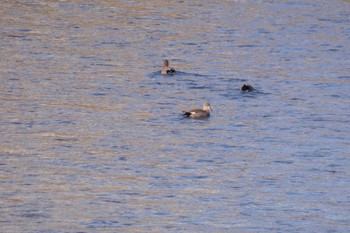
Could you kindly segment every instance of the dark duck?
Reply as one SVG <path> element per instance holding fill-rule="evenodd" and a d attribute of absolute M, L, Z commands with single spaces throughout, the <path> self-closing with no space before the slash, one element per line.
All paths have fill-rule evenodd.
<path fill-rule="evenodd" d="M 243 92 L 249 92 L 255 89 L 249 84 L 243 84 L 241 88 L 239 89 Z"/>

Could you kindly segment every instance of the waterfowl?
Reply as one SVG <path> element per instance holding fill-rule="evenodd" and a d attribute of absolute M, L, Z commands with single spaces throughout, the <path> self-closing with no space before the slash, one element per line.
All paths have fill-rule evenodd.
<path fill-rule="evenodd" d="M 249 84 L 243 84 L 240 90 L 244 92 L 249 92 L 255 89 Z"/>
<path fill-rule="evenodd" d="M 204 103 L 202 109 L 195 109 L 188 111 L 183 111 L 183 116 L 191 118 L 206 118 L 210 117 L 210 111 L 213 111 L 209 103 Z"/>
<path fill-rule="evenodd" d="M 169 62 L 166 58 L 163 62 L 163 67 L 161 71 L 161 74 L 174 74 L 176 72 L 174 68 L 173 67 L 169 67 Z"/>

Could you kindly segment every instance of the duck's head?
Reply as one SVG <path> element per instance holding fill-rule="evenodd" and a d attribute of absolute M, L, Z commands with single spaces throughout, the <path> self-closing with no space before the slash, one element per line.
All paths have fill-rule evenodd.
<path fill-rule="evenodd" d="M 213 110 L 210 105 L 209 103 L 204 103 L 203 106 L 203 110 L 206 111 L 210 111 L 208 112 L 212 111 L 213 111 Z"/>
<path fill-rule="evenodd" d="M 163 62 L 163 67 L 169 67 L 169 61 L 166 59 L 164 59 Z"/>

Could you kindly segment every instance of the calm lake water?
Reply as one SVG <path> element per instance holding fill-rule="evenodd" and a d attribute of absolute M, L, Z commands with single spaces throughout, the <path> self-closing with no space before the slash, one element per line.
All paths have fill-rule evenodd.
<path fill-rule="evenodd" d="M 253 0 L 207 1 L 92 1 L 51 1 L 2 0 L 0 4 L 1 77 L 0 82 L 0 232 L 215 232 L 350 232 L 350 1 L 332 0 L 301 1 Z M 208 120 L 194 120 L 181 118 L 181 111 L 201 107 L 204 102 L 210 102 L 214 110 Z M 159 73 L 164 58 L 179 72 L 172 76 L 164 76 Z M 250 83 L 257 90 L 247 93 L 240 93 L 242 83 Z"/>

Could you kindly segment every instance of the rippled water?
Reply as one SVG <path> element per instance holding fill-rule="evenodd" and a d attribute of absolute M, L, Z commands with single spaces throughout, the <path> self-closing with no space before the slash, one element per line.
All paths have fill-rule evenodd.
<path fill-rule="evenodd" d="M 16 1 L 0 1 L 1 16 L 0 33 L 1 56 L 0 103 L 0 195 L 0 232 L 348 232 L 350 227 L 349 155 L 350 145 L 350 1 L 297 1 L 252 0 L 214 1 Z M 208 120 L 183 119 L 180 111 L 201 107 L 208 100 L 215 110 Z M 164 57 L 180 72 L 168 77 L 159 74 Z M 242 94 L 239 89 L 243 83 L 251 83 L 257 91 Z"/>

